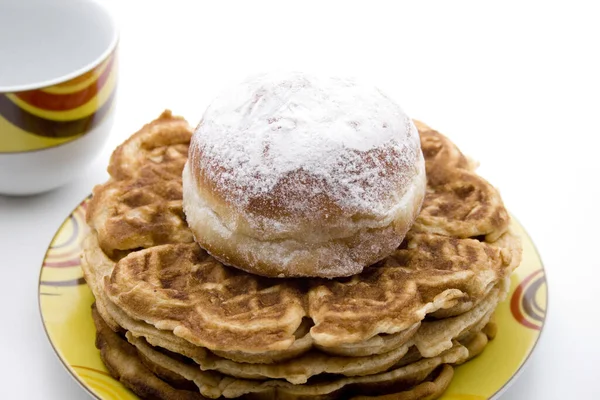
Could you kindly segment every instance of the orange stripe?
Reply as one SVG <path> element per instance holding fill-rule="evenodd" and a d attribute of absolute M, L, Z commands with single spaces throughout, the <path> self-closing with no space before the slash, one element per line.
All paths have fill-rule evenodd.
<path fill-rule="evenodd" d="M 96 67 L 91 70 L 80 75 L 67 81 L 57 84 L 53 85 L 53 87 L 58 87 L 65 88 L 79 84 L 88 80 L 94 76 L 99 71 L 102 69 L 105 62 L 102 62 Z M 108 56 L 113 58 L 114 52 Z"/>
<path fill-rule="evenodd" d="M 68 94 L 54 94 L 45 92 L 41 90 L 34 90 L 19 92 L 15 95 L 20 99 L 35 107 L 52 111 L 63 111 L 76 108 L 86 103 L 94 97 L 106 83 L 114 62 L 114 57 L 111 57 L 109 64 L 96 81 L 80 91 Z"/>
<path fill-rule="evenodd" d="M 80 262 L 79 256 L 77 256 L 77 258 L 65 261 L 56 262 L 52 262 L 48 261 L 43 263 L 43 267 L 56 268 L 76 267 L 81 265 Z"/>
<path fill-rule="evenodd" d="M 68 85 L 65 84 L 65 82 L 51 86 L 40 88 L 44 92 L 54 94 L 70 94 L 78 91 L 88 86 L 97 79 L 97 78 L 107 67 L 111 59 L 112 55 L 111 53 L 104 61 L 90 72 L 84 74 L 84 79 L 80 79 L 78 77 L 66 82 Z"/>

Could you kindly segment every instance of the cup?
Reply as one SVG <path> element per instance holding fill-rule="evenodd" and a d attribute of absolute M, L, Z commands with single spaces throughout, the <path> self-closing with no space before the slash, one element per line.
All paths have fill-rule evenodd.
<path fill-rule="evenodd" d="M 117 76 L 117 53 L 118 33 L 116 21 L 106 6 L 100 0 L 1 0 L 0 5 L 0 194 L 15 195 L 28 195 L 51 190 L 66 183 L 84 170 L 100 152 L 112 126 L 114 113 Z"/>

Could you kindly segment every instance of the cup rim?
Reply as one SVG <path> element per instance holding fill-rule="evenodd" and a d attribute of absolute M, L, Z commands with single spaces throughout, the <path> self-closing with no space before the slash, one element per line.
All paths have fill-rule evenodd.
<path fill-rule="evenodd" d="M 69 73 L 56 78 L 26 84 L 10 86 L 0 86 L 0 94 L 19 92 L 31 90 L 41 89 L 68 81 L 90 71 L 99 65 L 108 58 L 111 53 L 115 50 L 119 41 L 120 33 L 119 25 L 116 17 L 111 8 L 107 5 L 105 1 L 99 0 L 84 0 L 97 6 L 106 14 L 112 26 L 112 37 L 109 45 L 101 54 L 88 64 Z"/>

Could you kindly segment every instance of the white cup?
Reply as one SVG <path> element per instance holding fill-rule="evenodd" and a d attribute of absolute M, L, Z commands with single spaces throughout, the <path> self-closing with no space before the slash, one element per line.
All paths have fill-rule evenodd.
<path fill-rule="evenodd" d="M 47 191 L 66 183 L 84 170 L 100 152 L 112 126 L 116 94 L 118 29 L 115 19 L 105 5 L 100 0 L 0 0 L 0 194 L 25 195 Z"/>

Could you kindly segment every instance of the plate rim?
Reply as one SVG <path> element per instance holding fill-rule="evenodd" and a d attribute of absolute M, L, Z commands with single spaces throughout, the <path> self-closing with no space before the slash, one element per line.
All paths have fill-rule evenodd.
<path fill-rule="evenodd" d="M 57 228 L 49 242 L 43 256 L 40 266 L 40 270 L 38 275 L 37 294 L 37 301 L 40 320 L 48 342 L 53 350 L 54 354 L 59 361 L 63 369 L 67 371 L 69 376 L 83 389 L 86 394 L 97 400 L 103 400 L 94 393 L 71 367 L 67 363 L 56 346 L 49 333 L 44 317 L 42 309 L 42 296 L 41 294 L 42 278 L 44 263 L 47 258 L 50 247 L 58 235 L 65 221 L 74 214 L 77 209 L 82 206 L 82 204 L 91 198 L 92 194 L 87 196 L 76 205 L 62 221 L 60 226 Z"/>
<path fill-rule="evenodd" d="M 533 354 L 538 347 L 540 340 L 544 334 L 544 330 L 549 312 L 550 296 L 547 269 L 536 244 L 526 228 L 514 214 L 510 213 L 510 217 L 516 221 L 529 239 L 540 262 L 541 268 L 543 270 L 545 282 L 545 290 L 546 306 L 544 312 L 544 317 L 541 324 L 539 333 L 531 349 L 523 362 L 513 374 L 488 400 L 499 400 L 502 395 L 515 383 L 525 370 L 530 361 Z"/>

